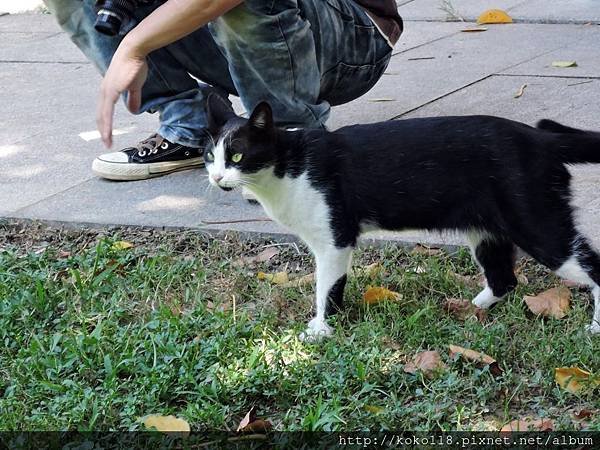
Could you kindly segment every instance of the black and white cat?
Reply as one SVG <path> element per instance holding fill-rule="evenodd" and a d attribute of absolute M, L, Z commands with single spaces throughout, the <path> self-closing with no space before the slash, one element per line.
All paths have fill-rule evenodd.
<path fill-rule="evenodd" d="M 268 103 L 259 103 L 248 120 L 237 117 L 229 105 L 215 95 L 209 98 L 209 127 L 215 143 L 204 152 L 210 183 L 225 190 L 242 186 L 254 193 L 268 215 L 297 234 L 310 248 L 316 259 L 316 314 L 303 334 L 304 339 L 331 334 L 325 318 L 342 305 L 343 293 L 352 253 L 361 232 L 372 229 L 401 230 L 407 229 L 452 230 L 463 232 L 487 280 L 486 287 L 472 300 L 478 307 L 489 308 L 518 284 L 513 271 L 517 246 L 562 277 L 590 286 L 593 290 L 595 309 L 590 331 L 600 334 L 600 256 L 577 230 L 570 201 L 570 175 L 565 165 L 577 163 L 600 163 L 600 133 L 581 131 L 543 119 L 536 128 L 506 119 L 487 116 L 441 117 L 391 121 L 373 124 L 348 126 L 332 132 L 318 129 L 288 130 L 275 127 Z"/>

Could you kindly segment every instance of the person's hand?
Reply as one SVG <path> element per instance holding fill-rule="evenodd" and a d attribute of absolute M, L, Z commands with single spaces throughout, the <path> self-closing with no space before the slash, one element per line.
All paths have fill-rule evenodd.
<path fill-rule="evenodd" d="M 112 140 L 113 118 L 115 105 L 122 93 L 127 92 L 127 107 L 132 113 L 136 113 L 141 105 L 141 92 L 148 73 L 148 68 L 145 56 L 137 53 L 128 47 L 124 40 L 115 53 L 101 85 L 97 109 L 97 126 L 103 141 L 106 147 L 112 147 Z"/>

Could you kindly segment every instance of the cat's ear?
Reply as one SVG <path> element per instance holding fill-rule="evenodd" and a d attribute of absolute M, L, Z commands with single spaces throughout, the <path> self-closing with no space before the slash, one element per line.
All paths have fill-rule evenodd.
<path fill-rule="evenodd" d="M 270 106 L 267 102 L 261 102 L 256 106 L 251 115 L 249 119 L 249 125 L 254 128 L 261 130 L 268 130 L 274 127 L 272 110 Z"/>
<path fill-rule="evenodd" d="M 207 125 L 209 130 L 215 132 L 222 128 L 225 123 L 236 115 L 231 105 L 219 95 L 212 93 L 207 97 Z"/>

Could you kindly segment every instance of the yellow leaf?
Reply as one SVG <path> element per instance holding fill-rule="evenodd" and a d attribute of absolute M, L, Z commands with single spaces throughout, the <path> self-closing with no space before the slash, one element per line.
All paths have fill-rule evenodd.
<path fill-rule="evenodd" d="M 312 273 L 296 278 L 294 278 L 281 284 L 281 288 L 297 288 L 307 286 L 313 284 L 315 279 L 314 273 Z"/>
<path fill-rule="evenodd" d="M 374 414 L 379 414 L 385 411 L 386 410 L 382 407 L 371 405 L 365 405 L 364 408 L 367 411 Z"/>
<path fill-rule="evenodd" d="M 587 387 L 597 386 L 600 385 L 600 380 L 597 378 L 593 378 L 590 373 L 577 367 L 563 367 L 555 369 L 555 380 L 560 387 L 572 393 L 576 393 Z"/>
<path fill-rule="evenodd" d="M 552 63 L 552 67 L 562 68 L 577 67 L 577 63 L 574 61 L 555 61 L 553 62 Z"/>
<path fill-rule="evenodd" d="M 188 434 L 190 433 L 190 425 L 184 420 L 171 415 L 170 416 L 150 415 L 141 419 L 142 422 L 147 429 L 155 429 L 161 432 L 178 432 Z"/>
<path fill-rule="evenodd" d="M 284 284 L 289 282 L 289 278 L 287 272 L 279 272 L 272 274 L 270 273 L 258 272 L 256 277 L 260 280 L 265 280 L 270 282 L 273 284 Z"/>
<path fill-rule="evenodd" d="M 482 13 L 477 20 L 477 24 L 495 24 L 512 23 L 513 21 L 511 17 L 504 11 L 499 9 L 491 9 Z"/>
<path fill-rule="evenodd" d="M 383 287 L 370 287 L 363 295 L 364 302 L 371 305 L 376 304 L 382 301 L 396 301 L 401 299 L 401 295 L 398 293 L 387 289 Z"/>
<path fill-rule="evenodd" d="M 568 288 L 562 286 L 560 287 L 550 289 L 541 293 L 536 296 L 525 296 L 524 299 L 528 307 L 534 314 L 552 317 L 559 319 L 563 318 L 568 313 L 571 294 Z"/>
<path fill-rule="evenodd" d="M 113 243 L 112 248 L 114 250 L 123 250 L 131 248 L 134 246 L 132 243 L 125 241 L 117 241 Z"/>

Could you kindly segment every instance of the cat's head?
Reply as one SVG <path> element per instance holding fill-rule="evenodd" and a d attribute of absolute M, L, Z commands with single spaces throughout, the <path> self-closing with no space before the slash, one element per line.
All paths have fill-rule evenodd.
<path fill-rule="evenodd" d="M 258 104 L 248 120 L 237 116 L 230 105 L 219 96 L 212 94 L 207 98 L 207 124 L 213 140 L 206 148 L 204 152 L 204 159 L 211 185 L 219 187 L 224 190 L 230 190 L 240 186 L 251 185 L 259 172 L 272 166 L 275 160 L 274 138 L 276 129 L 273 120 L 271 107 L 265 102 Z"/>

